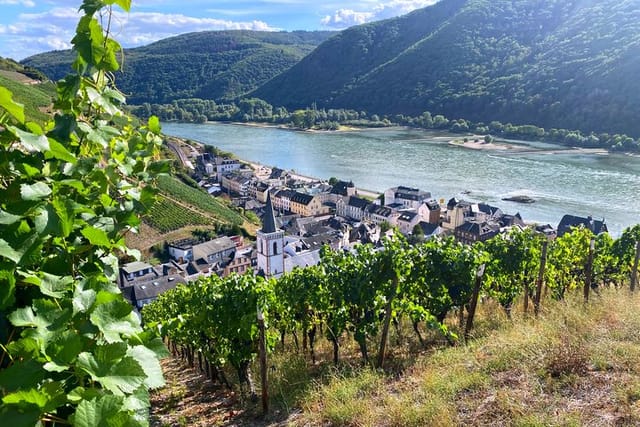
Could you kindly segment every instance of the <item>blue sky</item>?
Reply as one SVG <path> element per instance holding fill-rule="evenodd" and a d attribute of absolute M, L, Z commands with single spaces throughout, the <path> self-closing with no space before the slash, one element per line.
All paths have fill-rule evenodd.
<path fill-rule="evenodd" d="M 209 1 L 193 0 L 133 0 L 130 13 L 119 12 L 115 14 L 115 38 L 126 47 L 144 45 L 159 39 L 186 32 L 211 30 L 242 29 L 275 31 L 284 30 L 339 30 L 355 25 L 400 15 L 431 4 L 438 0 L 393 0 L 375 1 L 361 0 L 357 1 L 271 0 L 213 0 Z M 19 60 L 36 53 L 51 50 L 68 48 L 79 16 L 77 10 L 81 0 L 0 0 L 0 56 Z"/>

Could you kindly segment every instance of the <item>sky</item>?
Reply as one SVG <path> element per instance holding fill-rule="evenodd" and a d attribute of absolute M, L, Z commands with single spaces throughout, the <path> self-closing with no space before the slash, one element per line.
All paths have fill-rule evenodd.
<path fill-rule="evenodd" d="M 121 11 L 115 12 L 112 26 L 115 39 L 125 47 L 141 46 L 169 36 L 195 31 L 241 29 L 272 31 L 313 30 L 339 30 L 355 25 L 401 15 L 432 4 L 438 0 L 391 0 L 377 1 L 361 0 L 357 1 L 345 0 L 340 1 L 290 0 L 132 0 L 131 12 L 127 13 Z M 0 0 L 0 56 L 20 60 L 40 52 L 69 48 L 79 16 L 78 10 L 81 0 Z"/>

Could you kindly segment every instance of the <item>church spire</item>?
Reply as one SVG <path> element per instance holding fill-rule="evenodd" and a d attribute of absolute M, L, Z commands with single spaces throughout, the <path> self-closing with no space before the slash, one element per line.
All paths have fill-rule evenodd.
<path fill-rule="evenodd" d="M 264 233 L 273 233 L 277 231 L 276 223 L 275 218 L 273 207 L 272 205 L 270 193 L 267 193 L 267 198 L 264 217 L 263 222 L 263 226 L 261 231 Z"/>

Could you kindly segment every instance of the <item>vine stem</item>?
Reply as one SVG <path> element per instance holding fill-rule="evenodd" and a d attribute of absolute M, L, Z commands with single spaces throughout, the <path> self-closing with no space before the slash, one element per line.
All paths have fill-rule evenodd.
<path fill-rule="evenodd" d="M 0 365 L 1 367 L 7 354 L 13 363 L 13 359 L 3 344 L 0 344 L 0 348 L 2 348 L 3 352 L 2 356 L 0 358 Z M 13 328 L 7 340 L 7 344 L 11 342 L 13 338 L 16 329 L 14 328 Z"/>

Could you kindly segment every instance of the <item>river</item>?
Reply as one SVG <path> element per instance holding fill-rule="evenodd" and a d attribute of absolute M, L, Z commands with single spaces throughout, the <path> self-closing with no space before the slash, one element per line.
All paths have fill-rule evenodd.
<path fill-rule="evenodd" d="M 499 207 L 508 214 L 519 212 L 525 220 L 557 225 L 564 214 L 604 218 L 612 235 L 617 236 L 626 227 L 640 222 L 640 158 L 617 154 L 592 154 L 568 150 L 564 153 L 548 152 L 561 147 L 539 142 L 516 142 L 531 149 L 524 153 L 469 149 L 452 145 L 447 142 L 460 136 L 446 133 L 398 128 L 372 129 L 342 132 L 300 132 L 274 128 L 215 123 L 201 124 L 163 123 L 164 133 L 213 145 L 236 154 L 239 158 L 285 169 L 292 169 L 299 173 L 326 179 L 333 176 L 346 180 L 353 180 L 357 187 L 380 192 L 397 185 L 417 187 L 431 192 L 435 199 L 463 198 L 472 201 L 483 201 Z M 536 199 L 536 203 L 526 205 L 500 200 L 503 196 L 524 194 Z"/>

